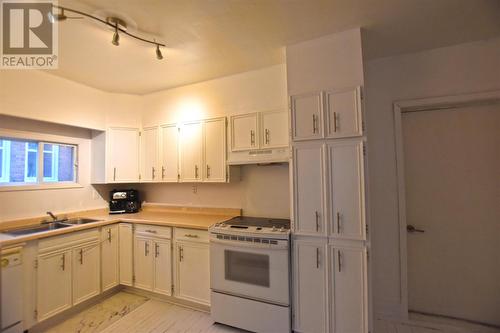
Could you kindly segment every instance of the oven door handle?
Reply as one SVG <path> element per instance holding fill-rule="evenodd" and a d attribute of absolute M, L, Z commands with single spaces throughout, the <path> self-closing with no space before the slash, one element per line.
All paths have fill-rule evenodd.
<path fill-rule="evenodd" d="M 228 245 L 236 247 L 255 248 L 255 249 L 278 250 L 284 250 L 288 249 L 288 242 L 285 244 L 266 244 L 249 242 L 243 241 L 239 241 L 223 240 L 211 238 L 210 243 L 225 245 Z"/>

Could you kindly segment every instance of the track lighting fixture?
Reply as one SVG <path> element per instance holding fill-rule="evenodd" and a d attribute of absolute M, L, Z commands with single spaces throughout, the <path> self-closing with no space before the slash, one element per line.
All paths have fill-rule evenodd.
<path fill-rule="evenodd" d="M 118 23 L 116 23 L 115 28 L 115 32 L 114 32 L 112 40 L 112 44 L 116 46 L 119 46 L 119 40 L 120 38 L 118 30 Z"/>
<path fill-rule="evenodd" d="M 140 41 L 151 44 L 156 45 L 156 58 L 161 61 L 163 57 L 160 47 L 164 47 L 167 45 L 160 43 L 156 42 L 156 40 L 151 40 L 144 38 L 138 36 L 134 34 L 127 31 L 127 26 L 126 22 L 119 18 L 115 17 L 109 17 L 105 20 L 87 13 L 65 7 L 53 5 L 52 8 L 60 11 L 55 15 L 53 11 L 48 14 L 48 18 L 51 23 L 62 21 L 69 19 L 78 18 L 82 18 L 86 17 L 101 23 L 105 25 L 114 29 L 112 40 L 112 45 L 119 46 L 120 37 L 120 33 L 128 36 Z M 65 15 L 65 11 L 81 15 L 81 17 L 70 17 Z"/>
<path fill-rule="evenodd" d="M 160 49 L 160 45 L 158 44 L 157 43 L 156 52 L 156 56 L 158 60 L 162 60 L 163 58 L 163 57 L 162 53 Z"/>

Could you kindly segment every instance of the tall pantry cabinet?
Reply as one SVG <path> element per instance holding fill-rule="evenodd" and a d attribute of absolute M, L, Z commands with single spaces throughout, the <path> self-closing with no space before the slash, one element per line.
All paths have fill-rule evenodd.
<path fill-rule="evenodd" d="M 292 161 L 291 165 L 293 200 L 292 208 L 293 238 L 292 264 L 293 282 L 293 327 L 295 332 L 369 333 L 368 298 L 368 278 L 367 251 L 369 243 L 367 237 L 365 185 L 365 137 L 362 115 L 362 96 L 363 74 L 360 30 L 356 29 L 287 47 L 288 90 L 290 101 L 290 131 L 292 142 Z"/>

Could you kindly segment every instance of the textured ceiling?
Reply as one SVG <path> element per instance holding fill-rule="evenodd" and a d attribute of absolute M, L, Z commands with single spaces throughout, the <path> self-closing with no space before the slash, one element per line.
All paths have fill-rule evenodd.
<path fill-rule="evenodd" d="M 49 72 L 105 91 L 142 94 L 246 71 L 285 62 L 284 46 L 317 37 L 362 26 L 365 33 L 364 53 L 367 59 L 399 54 L 494 37 L 500 35 L 500 0 L 332 0 L 328 1 L 312 0 L 85 0 L 81 1 L 59 0 L 61 5 L 83 10 L 100 15 L 109 11 L 126 18 L 141 31 L 142 36 L 152 36 L 167 44 L 162 61 L 156 60 L 153 47 L 122 36 L 120 47 L 115 47 L 110 43 L 113 32 L 88 20 L 68 20 L 59 24 L 59 69 Z"/>

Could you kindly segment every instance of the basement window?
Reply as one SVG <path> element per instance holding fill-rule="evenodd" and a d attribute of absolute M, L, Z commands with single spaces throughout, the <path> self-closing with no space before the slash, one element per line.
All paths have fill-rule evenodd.
<path fill-rule="evenodd" d="M 6 187 L 10 186 L 21 187 L 26 187 L 34 185 L 38 187 L 45 187 L 40 185 L 68 185 L 75 184 L 77 180 L 77 146 L 75 145 L 50 142 L 5 138 L 0 137 L 0 187 Z"/>

